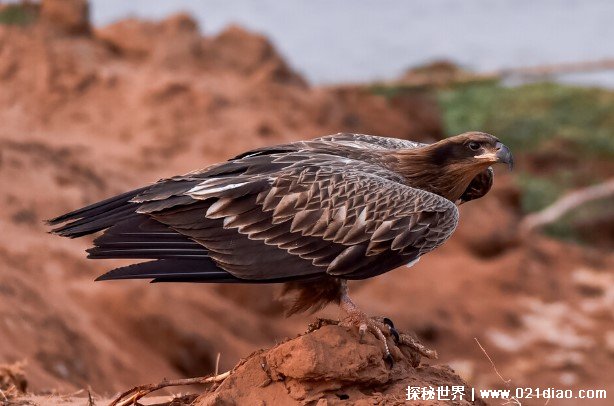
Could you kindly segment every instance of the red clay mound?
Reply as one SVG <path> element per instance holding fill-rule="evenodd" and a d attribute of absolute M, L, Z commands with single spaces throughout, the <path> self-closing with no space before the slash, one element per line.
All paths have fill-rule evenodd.
<path fill-rule="evenodd" d="M 242 361 L 223 379 L 198 397 L 187 395 L 175 399 L 170 403 L 155 403 L 167 405 L 193 405 L 197 406 L 254 404 L 267 405 L 395 405 L 406 404 L 409 399 L 412 404 L 445 405 L 456 405 L 485 404 L 478 396 L 472 401 L 472 390 L 453 370 L 446 366 L 417 365 L 416 357 L 405 348 L 395 351 L 395 362 L 392 368 L 384 361 L 381 343 L 371 334 L 366 335 L 360 344 L 357 331 L 334 325 L 325 325 L 317 329 L 277 345 L 270 349 L 257 351 Z M 116 403 L 121 405 L 136 401 L 131 393 Z"/>
<path fill-rule="evenodd" d="M 328 325 L 317 330 L 280 344 L 269 350 L 256 352 L 239 364 L 219 387 L 211 392 L 201 395 L 194 404 L 199 406 L 225 404 L 248 404 L 257 398 L 265 405 L 317 404 L 318 406 L 342 403 L 348 405 L 393 404 L 406 404 L 408 387 L 428 388 L 461 386 L 466 394 L 470 394 L 472 389 L 448 367 L 423 365 L 414 369 L 410 356 L 402 355 L 397 359 L 392 369 L 384 362 L 380 341 L 368 333 L 363 343 L 359 345 L 356 331 L 337 326 Z M 428 404 L 450 405 L 450 401 L 433 401 Z M 458 401 L 458 405 L 482 403 L 479 399 L 477 403 Z"/>

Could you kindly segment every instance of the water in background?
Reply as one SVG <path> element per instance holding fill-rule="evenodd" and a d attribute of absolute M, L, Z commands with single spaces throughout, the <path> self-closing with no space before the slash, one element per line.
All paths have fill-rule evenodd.
<path fill-rule="evenodd" d="M 412 0 L 185 0 L 163 1 L 139 0 L 91 0 L 94 24 L 103 25 L 128 16 L 159 19 L 177 11 L 186 11 L 197 18 L 204 33 L 215 33 L 230 23 L 237 23 L 268 36 L 296 69 L 300 71 L 313 83 L 330 83 L 389 79 L 399 76 L 407 67 L 442 58 L 450 59 L 476 71 L 532 65 L 595 60 L 614 57 L 614 1 L 608 0 Z M 614 86 L 614 71 L 601 73 L 569 75 L 560 79 L 576 83 Z"/>

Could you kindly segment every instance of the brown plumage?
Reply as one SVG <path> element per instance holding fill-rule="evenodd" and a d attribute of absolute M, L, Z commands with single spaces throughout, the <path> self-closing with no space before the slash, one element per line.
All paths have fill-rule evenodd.
<path fill-rule="evenodd" d="M 51 225 L 61 225 L 52 231 L 62 236 L 76 237 L 104 230 L 89 251 L 89 258 L 128 258 L 153 260 L 115 269 L 101 276 L 98 280 L 143 278 L 159 282 L 286 283 L 286 290 L 298 292 L 292 311 L 314 310 L 330 302 L 339 302 L 345 289 L 345 280 L 370 278 L 416 260 L 439 246 L 451 236 L 458 222 L 457 204 L 478 198 L 487 193 L 493 183 L 491 165 L 497 162 L 513 163 L 509 150 L 490 134 L 471 132 L 428 145 L 397 139 L 355 134 L 338 134 L 313 140 L 257 149 L 202 170 L 164 180 L 49 220 Z"/>

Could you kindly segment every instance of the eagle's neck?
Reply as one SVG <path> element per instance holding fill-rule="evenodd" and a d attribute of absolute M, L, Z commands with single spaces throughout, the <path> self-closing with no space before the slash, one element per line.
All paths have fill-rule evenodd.
<path fill-rule="evenodd" d="M 393 170 L 404 177 L 408 186 L 428 191 L 441 196 L 455 203 L 463 194 L 475 176 L 485 168 L 459 163 L 453 163 L 441 162 L 432 146 L 427 146 L 422 148 L 398 151 L 393 154 L 390 164 Z"/>

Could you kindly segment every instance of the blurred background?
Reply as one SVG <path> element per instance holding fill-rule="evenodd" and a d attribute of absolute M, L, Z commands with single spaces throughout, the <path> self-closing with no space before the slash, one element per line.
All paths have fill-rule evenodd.
<path fill-rule="evenodd" d="M 71 241 L 48 235 L 43 220 L 148 182 L 200 168 L 251 148 L 347 131 L 432 142 L 471 129 L 495 134 L 514 151 L 518 167 L 512 174 L 498 169 L 492 193 L 461 208 L 461 225 L 451 241 L 410 269 L 402 269 L 353 285 L 356 300 L 368 313 L 389 315 L 401 329 L 416 331 L 420 338 L 472 385 L 480 388 L 533 386 L 614 390 L 614 133 L 614 3 L 607 1 L 351 1 L 119 1 L 47 0 L 40 2 L 0 2 L 0 308 L 0 365 L 0 389 L 6 391 L 18 375 L 32 392 L 72 391 L 87 387 L 104 395 L 142 382 L 212 373 L 218 353 L 222 371 L 253 351 L 302 332 L 314 316 L 283 317 L 275 286 L 149 285 L 140 281 L 93 283 L 93 278 L 122 261 L 93 262 L 85 259 L 88 238 Z M 485 347 L 508 384 L 500 379 L 474 339 Z M 322 314 L 336 317 L 333 307 Z"/>

